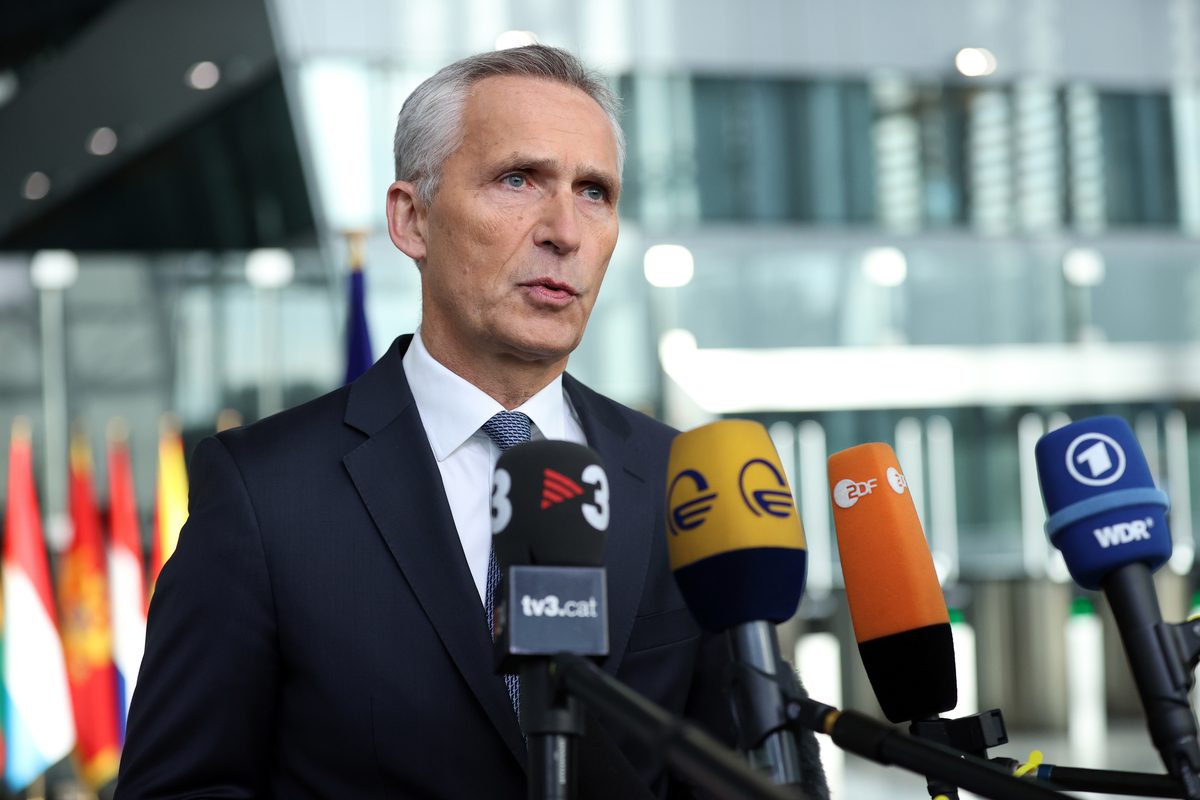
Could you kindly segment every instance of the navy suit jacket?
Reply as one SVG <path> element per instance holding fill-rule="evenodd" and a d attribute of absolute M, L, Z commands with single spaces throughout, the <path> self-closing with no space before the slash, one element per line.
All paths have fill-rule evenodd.
<path fill-rule="evenodd" d="M 196 448 L 191 467 L 190 517 L 158 581 L 149 614 L 147 646 L 132 706 L 117 798 L 219 797 L 356 798 L 387 797 L 524 798 L 525 746 L 502 679 L 494 675 L 491 639 L 430 448 L 400 362 L 411 337 L 403 337 L 357 382 L 256 424 L 206 439 Z M 566 375 L 563 380 L 591 447 L 601 455 L 611 482 L 612 515 L 606 545 L 611 654 L 602 664 L 608 672 L 663 707 L 702 721 L 728 742 L 733 726 L 720 683 L 729 655 L 722 639 L 702 634 L 678 592 L 667 563 L 663 505 L 666 464 L 673 429 L 606 399 Z M 589 719 L 580 748 L 581 797 L 608 798 L 674 794 L 679 786 L 649 754 Z"/>

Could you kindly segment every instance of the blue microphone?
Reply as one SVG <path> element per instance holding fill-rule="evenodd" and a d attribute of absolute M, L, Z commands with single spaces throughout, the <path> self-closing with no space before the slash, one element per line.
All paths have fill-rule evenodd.
<path fill-rule="evenodd" d="M 1166 519 L 1168 499 L 1155 485 L 1143 454 L 1129 425 L 1122 418 L 1109 416 L 1085 419 L 1047 434 L 1036 444 L 1035 453 L 1040 484 L 1048 515 L 1046 530 L 1052 544 L 1061 551 L 1074 581 L 1088 590 L 1100 590 L 1103 577 L 1128 564 L 1143 563 L 1152 573 L 1165 563 L 1171 554 L 1172 544 Z"/>
<path fill-rule="evenodd" d="M 1051 541 L 1062 553 L 1073 579 L 1085 589 L 1102 589 L 1109 601 L 1147 718 L 1150 735 L 1169 772 L 1181 782 L 1186 799 L 1200 799 L 1200 749 L 1196 718 L 1187 697 L 1193 680 L 1185 655 L 1163 619 L 1151 576 L 1170 557 L 1172 544 L 1166 520 L 1167 496 L 1155 487 L 1148 465 L 1130 426 L 1121 417 L 1086 418 L 1042 436 L 1035 448 L 1037 470 L 1047 513 L 1046 531 Z"/>

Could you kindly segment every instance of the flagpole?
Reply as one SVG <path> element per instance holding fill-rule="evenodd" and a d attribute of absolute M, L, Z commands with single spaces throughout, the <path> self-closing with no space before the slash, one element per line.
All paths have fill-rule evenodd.
<path fill-rule="evenodd" d="M 352 229 L 345 232 L 348 248 L 348 259 L 351 272 L 361 272 L 365 264 L 365 251 L 366 231 L 359 229 Z"/>
<path fill-rule="evenodd" d="M 259 321 L 258 386 L 258 415 L 260 419 L 282 410 L 284 405 L 284 394 L 282 361 L 282 341 L 280 333 L 281 306 L 280 291 L 294 279 L 294 261 L 290 251 L 278 248 L 261 248 L 250 252 L 246 259 L 246 280 L 256 291 Z"/>
<path fill-rule="evenodd" d="M 65 291 L 76 282 L 78 271 L 78 259 L 73 253 L 61 249 L 36 252 L 31 262 L 31 281 L 38 291 L 41 322 L 42 392 L 45 439 L 44 478 L 45 483 L 44 506 L 46 525 L 45 532 L 47 541 L 54 552 L 61 552 L 69 541 L 70 525 L 66 512 L 67 455 L 68 414 L 67 397 L 65 311 Z"/>

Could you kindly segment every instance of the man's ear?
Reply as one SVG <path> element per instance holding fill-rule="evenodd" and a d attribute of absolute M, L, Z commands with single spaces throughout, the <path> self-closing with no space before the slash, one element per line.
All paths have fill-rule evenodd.
<path fill-rule="evenodd" d="M 395 181 L 388 188 L 386 208 L 389 234 L 395 246 L 419 264 L 424 260 L 426 253 L 426 209 L 417 193 L 415 185 L 406 181 Z"/>

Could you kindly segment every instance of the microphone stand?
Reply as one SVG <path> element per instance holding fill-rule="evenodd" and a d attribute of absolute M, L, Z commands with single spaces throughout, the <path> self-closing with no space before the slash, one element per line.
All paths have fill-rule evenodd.
<path fill-rule="evenodd" d="M 774 785 L 697 726 L 673 715 L 628 688 L 587 659 L 568 653 L 559 653 L 552 658 L 552 673 L 562 689 L 567 693 L 578 698 L 598 717 L 650 749 L 664 762 L 705 788 L 706 792 L 722 800 L 811 800 L 798 787 Z"/>
<path fill-rule="evenodd" d="M 1066 767 L 1050 764 L 1040 764 L 1026 779 L 1053 783 L 1059 790 L 1152 797 L 1186 798 L 1183 785 L 1171 775 Z M 956 751 L 981 759 L 987 758 L 987 750 L 1008 742 L 1006 728 L 1000 709 L 994 709 L 966 717 L 949 719 L 942 718 L 914 721 L 909 728 L 913 736 L 944 745 Z M 930 797 L 936 797 L 935 790 L 939 790 L 948 797 L 957 797 L 957 790 L 930 776 L 929 781 Z M 994 757 L 989 760 L 1014 775 L 1021 764 L 1018 760 L 1004 757 Z"/>
<path fill-rule="evenodd" d="M 1169 772 L 1181 781 L 1185 797 L 1192 800 L 1200 799 L 1200 742 L 1197 735 L 1197 722 L 1187 694 L 1194 682 L 1193 671 L 1200 656 L 1200 636 L 1196 635 L 1200 623 L 1170 624 L 1163 622 L 1152 580 L 1151 570 L 1143 563 L 1134 563 L 1119 569 L 1105 577 L 1101 583 L 1117 624 L 1127 658 L 1134 674 L 1154 745 L 1158 749 Z"/>
<path fill-rule="evenodd" d="M 799 785 L 801 781 L 801 766 L 794 732 L 788 726 L 782 711 L 784 696 L 776 682 L 756 680 L 760 671 L 772 675 L 791 675 L 791 668 L 781 657 L 774 625 L 761 621 L 736 625 L 727 631 L 728 642 L 734 657 L 731 692 L 735 700 L 733 707 L 738 737 L 738 748 L 745 752 L 750 765 L 767 775 L 775 785 Z"/>
<path fill-rule="evenodd" d="M 514 564 L 507 569 L 495 614 L 494 649 L 497 673 L 519 675 L 520 690 L 519 721 L 527 742 L 528 800 L 575 800 L 578 785 L 577 766 L 578 739 L 584 732 L 583 716 L 576 702 L 552 676 L 551 655 L 562 651 L 591 656 L 605 656 L 608 652 L 606 576 L 602 567 L 556 567 Z M 558 598 L 587 598 L 573 615 L 558 615 Z M 534 613 L 532 597 L 546 603 L 553 596 L 555 612 L 544 606 Z"/>
<path fill-rule="evenodd" d="M 1179 781 L 1170 775 L 1065 767 L 1049 764 L 1041 764 L 1029 777 L 1039 780 L 1051 781 L 1062 790 L 1150 797 L 1185 798 L 1184 790 Z M 1020 766 L 1020 762 L 1010 758 L 996 757 L 992 762 L 1014 771 Z"/>
<path fill-rule="evenodd" d="M 798 725 L 829 735 L 839 747 L 884 765 L 894 764 L 922 775 L 933 776 L 950 784 L 994 800 L 1047 800 L 1064 797 L 1046 784 L 1021 781 L 986 761 L 958 753 L 945 746 L 905 735 L 865 715 L 852 711 L 842 711 L 803 697 L 789 703 L 789 713 Z"/>
<path fill-rule="evenodd" d="M 1060 800 L 1063 796 L 1048 784 L 1023 781 L 988 761 L 956 751 L 938 742 L 907 736 L 891 727 L 858 712 L 840 710 L 803 696 L 794 674 L 772 675 L 745 667 L 743 679 L 769 682 L 779 687 L 786 700 L 782 713 L 787 725 L 796 730 L 803 728 L 828 735 L 841 748 L 886 766 L 894 764 L 910 771 L 935 778 L 946 783 L 994 800 Z"/>
<path fill-rule="evenodd" d="M 1042 764 L 1027 778 L 1051 782 L 1062 790 L 1154 797 L 1186 798 L 1183 786 L 1174 776 L 1120 771 L 1064 767 L 1052 764 Z M 945 745 L 957 751 L 982 759 L 987 757 L 987 750 L 1009 742 L 1001 710 L 994 709 L 962 718 L 921 720 L 912 723 L 909 730 L 915 736 Z M 996 757 L 990 761 L 1014 773 L 1020 766 L 1020 762 L 1012 758 Z M 929 779 L 930 797 L 936 797 L 935 788 L 940 789 L 951 798 L 958 796 L 952 786 L 953 796 L 944 790 L 945 784 Z"/>
<path fill-rule="evenodd" d="M 578 739 L 584 732 L 583 716 L 576 700 L 566 695 L 552 678 L 548 658 L 523 662 L 519 668 L 521 698 L 520 723 L 527 740 L 528 797 L 532 800 L 574 800 L 577 795 L 577 757 Z"/>
<path fill-rule="evenodd" d="M 1001 712 L 997 709 L 965 717 L 949 719 L 938 717 L 912 721 L 909 731 L 915 737 L 939 743 L 952 749 L 982 759 L 987 759 L 987 749 L 1006 743 L 1008 739 Z M 926 776 L 929 795 L 932 799 L 943 795 L 950 800 L 958 800 L 957 788 L 933 776 Z"/>

